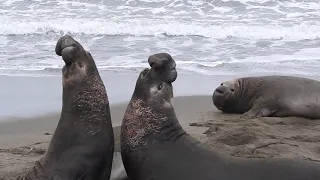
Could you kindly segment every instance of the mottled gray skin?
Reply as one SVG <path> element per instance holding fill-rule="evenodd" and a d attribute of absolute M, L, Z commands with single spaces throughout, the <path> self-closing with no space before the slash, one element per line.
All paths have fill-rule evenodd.
<path fill-rule="evenodd" d="M 247 77 L 235 79 L 221 83 L 221 84 L 214 92 L 212 98 L 214 105 L 223 112 L 228 113 L 241 113 L 243 118 L 268 117 L 274 116 L 275 117 L 285 117 L 292 116 L 303 117 L 311 119 L 320 119 L 320 81 L 300 77 L 286 76 L 258 76 L 256 77 Z"/>
<path fill-rule="evenodd" d="M 22 180 L 106 180 L 110 177 L 114 148 L 114 139 L 111 121 L 109 103 L 105 87 L 99 75 L 97 68 L 93 59 L 89 52 L 85 51 L 81 45 L 71 37 L 66 35 L 60 38 L 56 45 L 56 53 L 63 58 L 65 65 L 62 70 L 63 76 L 63 102 L 61 116 L 48 148 L 43 157 L 27 172 L 23 176 L 18 179 Z"/>
<path fill-rule="evenodd" d="M 126 112 L 122 123 L 121 138 L 121 152 L 124 165 L 129 178 L 133 180 L 320 180 L 320 164 L 308 161 L 287 159 L 252 159 L 233 157 L 203 145 L 190 136 L 183 130 L 176 117 L 174 109 L 171 102 L 173 95 L 171 82 L 173 82 L 177 74 L 172 71 L 166 71 L 160 69 L 156 70 L 152 68 L 146 69 L 142 71 L 138 78 L 134 92 Z M 166 57 L 170 59 L 169 55 L 163 54 L 158 56 Z M 169 63 L 174 64 L 173 60 Z"/>

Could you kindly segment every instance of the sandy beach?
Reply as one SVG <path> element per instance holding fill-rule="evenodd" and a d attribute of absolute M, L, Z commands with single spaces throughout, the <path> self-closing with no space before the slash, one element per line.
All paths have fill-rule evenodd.
<path fill-rule="evenodd" d="M 320 162 L 320 121 L 294 117 L 286 118 L 261 118 L 249 120 L 243 120 L 239 119 L 239 115 L 231 115 L 223 114 L 216 109 L 213 105 L 210 96 L 180 96 L 174 98 L 174 105 L 177 116 L 181 124 L 186 131 L 199 140 L 213 148 L 220 150 L 233 156 L 237 156 L 249 158 L 268 158 L 277 157 L 300 158 Z M 40 158 L 45 151 L 58 121 L 59 112 L 26 119 L 13 118 L 9 121 L 0 123 L 0 179 L 6 180 L 14 178 L 24 172 L 33 165 L 34 161 Z M 116 141 L 115 151 L 119 153 L 119 142 L 120 130 L 118 125 L 120 124 L 125 110 L 128 103 L 124 103 L 111 105 L 111 111 L 113 124 L 117 124 L 114 128 L 115 139 Z"/>
<path fill-rule="evenodd" d="M 214 90 L 221 82 L 238 77 L 266 75 L 285 75 L 300 76 L 320 80 L 320 1 L 282 1 L 262 0 L 258 1 L 236 0 L 211 1 L 143 0 L 138 1 L 126 0 L 117 1 L 49 0 L 1 0 L 0 7 L 0 165 L 0 180 L 11 180 L 25 172 L 45 153 L 58 122 L 62 104 L 62 68 L 65 64 L 57 54 L 55 46 L 61 36 L 68 34 L 80 43 L 92 56 L 106 88 L 111 110 L 111 117 L 114 130 L 115 144 L 115 151 L 113 168 L 117 170 L 112 172 L 111 178 L 122 172 L 119 159 L 120 143 L 120 127 L 126 108 L 134 90 L 137 78 L 142 69 L 148 67 L 148 57 L 153 54 L 167 52 L 175 60 L 178 76 L 173 85 L 175 111 L 181 125 L 191 135 L 209 147 L 233 156 L 248 158 L 272 158 L 276 157 L 299 158 L 320 163 L 320 120 L 311 120 L 296 117 L 278 118 L 270 117 L 245 120 L 234 114 L 223 114 L 213 105 L 211 96 Z"/>
<path fill-rule="evenodd" d="M 173 85 L 175 111 L 180 123 L 188 133 L 210 147 L 233 156 L 248 158 L 272 158 L 276 157 L 299 158 L 320 163 L 320 120 L 311 120 L 296 117 L 278 118 L 273 117 L 244 120 L 239 115 L 223 114 L 213 105 L 211 96 L 214 90 L 221 82 L 238 77 L 266 75 L 285 75 L 300 76 L 320 80 L 320 1 L 282 1 L 262 0 L 258 1 L 236 0 L 211 1 L 143 0 L 138 1 L 126 0 L 117 1 L 49 0 L 1 0 L 0 7 L 0 165 L 0 180 L 11 180 L 25 172 L 45 153 L 58 122 L 62 104 L 62 68 L 65 64 L 55 51 L 58 39 L 63 35 L 69 34 L 82 45 L 92 55 L 108 94 L 115 140 L 115 159 L 113 167 L 118 170 L 112 172 L 111 178 L 122 172 L 119 151 L 120 128 L 123 116 L 134 89 L 137 78 L 142 69 L 148 67 L 148 57 L 153 54 L 164 52 L 169 53 L 175 61 L 178 75 Z"/>

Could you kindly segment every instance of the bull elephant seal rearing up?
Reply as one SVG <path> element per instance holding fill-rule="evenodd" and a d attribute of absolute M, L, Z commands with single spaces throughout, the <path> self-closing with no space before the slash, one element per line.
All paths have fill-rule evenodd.
<path fill-rule="evenodd" d="M 234 157 L 212 149 L 202 145 L 185 132 L 180 125 L 171 102 L 173 96 L 172 83 L 177 77 L 177 73 L 175 69 L 175 63 L 169 54 L 162 53 L 153 55 L 149 59 L 149 63 L 152 69 L 146 69 L 141 72 L 139 76 L 130 102 L 128 106 L 122 123 L 121 136 L 121 152 L 123 161 L 128 177 L 133 180 L 308 180 L 320 180 L 320 164 L 314 162 L 279 158 L 267 159 L 251 159 Z"/>
<path fill-rule="evenodd" d="M 27 172 L 18 179 L 22 180 L 108 180 L 110 176 L 112 164 L 114 148 L 114 139 L 108 99 L 105 87 L 101 79 L 94 61 L 89 52 L 85 51 L 81 45 L 71 37 L 66 35 L 60 38 L 56 45 L 56 53 L 63 58 L 65 65 L 62 70 L 63 76 L 63 102 L 61 116 L 48 148 L 43 157 Z"/>

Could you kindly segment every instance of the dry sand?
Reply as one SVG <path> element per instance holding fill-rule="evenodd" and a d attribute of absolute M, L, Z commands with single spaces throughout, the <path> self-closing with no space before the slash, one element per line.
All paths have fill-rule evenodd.
<path fill-rule="evenodd" d="M 213 105 L 210 96 L 190 96 L 186 97 L 175 97 L 174 104 L 177 116 L 181 124 L 186 131 L 199 140 L 213 148 L 217 149 L 233 156 L 237 156 L 249 158 L 266 158 L 277 157 L 300 158 L 320 162 L 320 120 L 311 120 L 293 117 L 287 118 L 261 118 L 249 120 L 243 120 L 239 119 L 240 115 L 233 115 L 223 114 L 216 109 Z M 13 179 L 25 171 L 32 166 L 35 160 L 38 160 L 45 151 L 58 121 L 59 113 L 29 119 L 11 118 L 9 122 L 0 124 L 0 180 L 4 180 Z M 110 106 L 113 122 L 116 144 L 116 151 L 119 152 L 119 139 L 120 133 L 119 128 L 127 103 Z"/>

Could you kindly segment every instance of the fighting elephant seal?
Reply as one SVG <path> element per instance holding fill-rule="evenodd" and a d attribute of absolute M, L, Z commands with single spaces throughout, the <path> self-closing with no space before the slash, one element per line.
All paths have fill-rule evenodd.
<path fill-rule="evenodd" d="M 316 119 L 320 118 L 320 81 L 301 77 L 285 76 L 275 76 L 266 76 L 248 77 L 233 79 L 222 83 L 215 90 L 212 97 L 213 102 L 216 107 L 223 112 L 228 113 L 235 113 L 244 114 L 241 116 L 245 118 L 264 117 L 268 117 L 272 116 L 279 117 L 295 116 L 299 117 L 303 117 L 311 119 Z"/>
<path fill-rule="evenodd" d="M 60 38 L 56 45 L 55 50 L 57 55 L 62 56 L 65 64 L 62 70 L 63 76 L 63 101 L 60 119 L 54 133 L 47 150 L 42 158 L 27 172 L 18 179 L 22 180 L 94 180 L 106 180 L 110 177 L 114 148 L 114 139 L 108 99 L 105 87 L 101 79 L 94 61 L 89 52 L 85 51 L 81 45 L 70 36 L 67 35 Z"/>
<path fill-rule="evenodd" d="M 175 63 L 169 54 L 155 54 L 148 59 L 152 69 L 146 69 L 141 72 L 137 80 L 135 88 L 130 102 L 125 113 L 122 124 L 121 137 L 121 152 L 124 165 L 129 178 L 133 180 L 198 180 L 285 180 L 318 180 L 320 177 L 320 164 L 314 162 L 299 160 L 272 158 L 274 159 L 249 159 L 230 156 L 207 147 L 198 142 L 184 131 L 176 118 L 175 111 L 171 103 L 171 99 L 173 98 L 172 83 L 176 78 L 177 74 L 174 69 Z"/>

